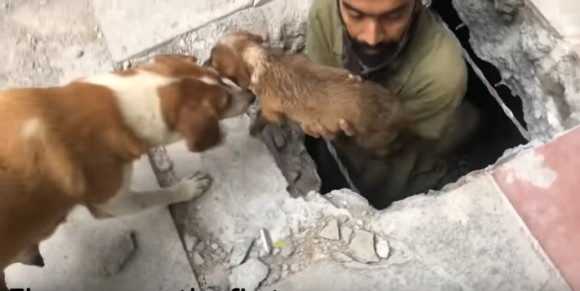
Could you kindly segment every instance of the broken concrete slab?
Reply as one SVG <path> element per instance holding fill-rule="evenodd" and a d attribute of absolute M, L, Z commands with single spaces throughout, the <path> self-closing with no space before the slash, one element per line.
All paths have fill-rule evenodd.
<path fill-rule="evenodd" d="M 0 1 L 4 7 L 0 13 L 0 34 L 3 38 L 0 42 L 0 57 L 3 61 L 3 65 L 0 69 L 0 87 L 31 86 L 53 86 L 68 82 L 75 78 L 93 74 L 99 72 L 112 70 L 112 62 L 103 40 L 98 38 L 98 34 L 95 30 L 97 23 L 93 15 L 93 8 L 89 0 L 30 1 L 32 0 L 10 1 Z"/>
<path fill-rule="evenodd" d="M 477 290 L 503 289 L 508 290 L 527 290 L 538 289 L 545 284 L 555 270 L 545 263 L 545 256 L 535 248 L 532 237 L 514 209 L 510 206 L 492 178 L 485 172 L 472 177 L 470 181 L 448 192 L 435 195 L 421 195 L 396 203 L 389 209 L 382 211 L 376 222 L 370 225 L 370 229 L 377 232 L 382 231 L 391 239 L 390 243 L 396 241 L 400 245 L 406 245 L 413 255 L 435 268 L 440 268 L 458 283 Z M 397 249 L 393 244 L 393 253 Z"/>
<path fill-rule="evenodd" d="M 234 268 L 229 278 L 230 282 L 230 289 L 238 288 L 243 289 L 250 291 L 255 291 L 263 280 L 268 276 L 269 267 L 257 259 L 253 258 L 241 265 Z"/>
<path fill-rule="evenodd" d="M 136 0 L 117 1 L 113 0 L 94 0 L 95 14 L 99 22 L 113 59 L 118 63 L 132 56 L 155 47 L 191 30 L 196 29 L 239 10 L 252 6 L 253 0 L 237 0 L 231 1 L 227 0 L 215 1 L 188 1 L 178 0 L 151 2 L 144 2 Z"/>
<path fill-rule="evenodd" d="M 340 230 L 341 234 L 341 237 L 344 242 L 349 243 L 350 243 L 351 238 L 353 230 L 350 227 L 346 226 L 341 226 Z"/>
<path fill-rule="evenodd" d="M 339 240 L 340 238 L 340 234 L 338 225 L 337 221 L 333 219 L 333 220 L 328 221 L 325 227 L 320 231 L 319 236 L 326 239 L 333 240 Z"/>
<path fill-rule="evenodd" d="M 46 264 L 42 269 L 16 263 L 5 270 L 8 288 L 20 288 L 24 286 L 36 290 L 54 291 L 59 290 L 126 290 L 131 291 L 155 289 L 160 290 L 179 290 L 199 287 L 193 274 L 185 252 L 167 208 L 155 209 L 124 217 L 100 220 L 94 219 L 84 207 L 77 207 L 69 216 L 66 223 L 62 224 L 50 238 L 40 243 L 39 250 Z M 145 190 L 156 182 L 147 158 L 143 157 L 136 164 L 132 188 L 136 190 Z"/>
<path fill-rule="evenodd" d="M 353 237 L 349 244 L 348 249 L 350 256 L 356 260 L 363 263 L 369 263 L 378 262 L 379 260 L 375 251 L 374 233 L 369 232 L 360 230 L 354 230 Z"/>

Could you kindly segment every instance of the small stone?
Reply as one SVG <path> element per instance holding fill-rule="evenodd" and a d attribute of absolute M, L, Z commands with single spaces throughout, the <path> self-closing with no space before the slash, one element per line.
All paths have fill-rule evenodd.
<path fill-rule="evenodd" d="M 263 263 L 259 260 L 254 258 L 252 258 L 243 264 L 232 269 L 231 275 L 229 277 L 230 285 L 233 288 L 243 288 L 247 291 L 255 291 L 262 281 L 268 276 L 269 270 L 268 266 Z"/>
<path fill-rule="evenodd" d="M 83 50 L 79 50 L 79 52 L 78 50 L 75 56 L 78 58 L 82 58 L 80 57 L 84 56 L 84 52 Z"/>
<path fill-rule="evenodd" d="M 281 253 L 281 249 L 279 248 L 274 248 L 273 251 L 273 255 L 277 255 Z"/>
<path fill-rule="evenodd" d="M 381 258 L 385 259 L 389 257 L 390 252 L 390 248 L 387 240 L 380 238 L 379 238 L 375 246 L 377 255 Z"/>
<path fill-rule="evenodd" d="M 205 261 L 199 252 L 195 251 L 193 254 L 193 261 L 195 265 L 201 265 L 205 263 Z"/>
<path fill-rule="evenodd" d="M 272 241 L 269 232 L 265 229 L 261 229 L 260 231 L 260 235 L 262 246 L 265 252 L 266 252 L 269 254 L 271 253 L 272 249 Z"/>
<path fill-rule="evenodd" d="M 342 239 L 344 242 L 349 243 L 351 238 L 352 232 L 353 232 L 351 228 L 347 226 L 342 226 L 340 230 Z"/>
<path fill-rule="evenodd" d="M 340 238 L 340 234 L 337 222 L 336 220 L 332 220 L 327 223 L 327 225 L 320 231 L 319 236 L 326 239 L 335 240 L 339 240 Z"/>
<path fill-rule="evenodd" d="M 282 270 L 288 270 L 289 268 L 290 267 L 286 264 L 283 264 L 282 266 Z"/>
<path fill-rule="evenodd" d="M 179 46 L 182 47 L 186 47 L 186 43 L 185 39 L 181 39 L 179 42 Z"/>
<path fill-rule="evenodd" d="M 353 259 L 347 255 L 341 252 L 340 252 L 333 255 L 336 260 L 340 262 L 349 262 L 353 261 Z"/>
<path fill-rule="evenodd" d="M 299 264 L 294 264 L 290 266 L 290 270 L 294 272 L 296 272 L 300 271 L 300 267 Z"/>
<path fill-rule="evenodd" d="M 249 239 L 243 240 L 234 246 L 230 257 L 230 266 L 237 266 L 243 263 L 247 258 L 252 248 L 254 243 L 254 239 Z"/>
<path fill-rule="evenodd" d="M 211 246 L 211 247 L 213 250 L 217 250 L 219 247 L 220 246 L 216 243 L 212 243 Z"/>
<path fill-rule="evenodd" d="M 379 260 L 375 251 L 374 247 L 374 234 L 372 233 L 360 230 L 355 230 L 353 234 L 353 238 L 348 247 L 349 252 L 352 258 L 358 261 L 363 263 L 378 262 Z"/>

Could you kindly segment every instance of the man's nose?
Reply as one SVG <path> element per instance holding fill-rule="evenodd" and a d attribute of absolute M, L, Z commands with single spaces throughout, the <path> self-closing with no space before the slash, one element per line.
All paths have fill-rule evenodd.
<path fill-rule="evenodd" d="M 384 36 L 378 21 L 373 19 L 374 20 L 369 20 L 366 24 L 365 31 L 363 35 L 362 40 L 371 46 L 374 46 L 378 44 L 384 40 Z"/>

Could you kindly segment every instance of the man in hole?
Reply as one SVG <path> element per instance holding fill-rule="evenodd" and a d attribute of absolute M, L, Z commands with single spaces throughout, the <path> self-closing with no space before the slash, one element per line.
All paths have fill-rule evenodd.
<path fill-rule="evenodd" d="M 331 132 L 319 126 L 316 132 L 306 132 L 305 145 L 316 163 L 322 182 L 321 192 L 325 193 L 335 189 L 350 188 L 360 193 L 375 207 L 381 209 L 398 200 L 433 189 L 437 189 L 452 181 L 447 169 L 447 156 L 462 140 L 466 140 L 469 131 L 463 128 L 469 124 L 474 124 L 477 112 L 463 100 L 467 90 L 467 65 L 463 58 L 461 45 L 452 33 L 438 23 L 431 11 L 422 4 L 421 0 L 315 0 L 309 12 L 307 35 L 306 53 L 314 61 L 321 64 L 348 69 L 352 74 L 378 83 L 388 88 L 400 98 L 416 124 L 414 131 L 423 139 L 421 147 L 408 147 L 384 160 L 366 157 L 365 152 L 349 141 L 348 137 L 356 134 L 345 120 L 337 120 L 343 132 Z"/>

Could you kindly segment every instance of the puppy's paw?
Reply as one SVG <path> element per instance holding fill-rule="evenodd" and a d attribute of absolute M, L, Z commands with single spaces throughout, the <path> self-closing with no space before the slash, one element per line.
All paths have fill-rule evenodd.
<path fill-rule="evenodd" d="M 212 181 L 211 176 L 207 174 L 199 172 L 197 172 L 188 178 L 181 180 L 178 185 L 180 193 L 182 196 L 182 201 L 189 201 L 194 199 L 200 196 L 206 192 L 210 188 Z"/>

